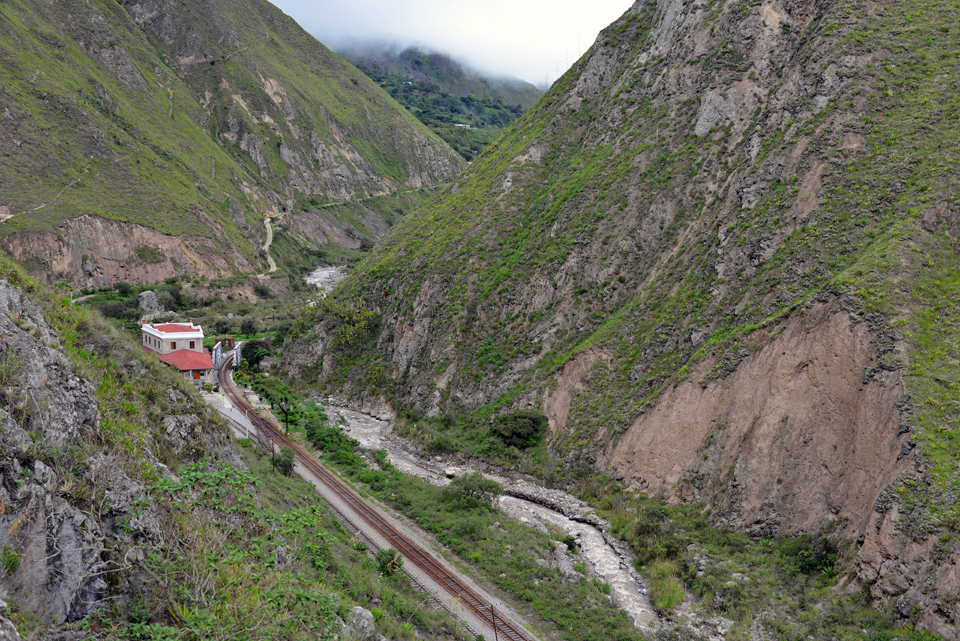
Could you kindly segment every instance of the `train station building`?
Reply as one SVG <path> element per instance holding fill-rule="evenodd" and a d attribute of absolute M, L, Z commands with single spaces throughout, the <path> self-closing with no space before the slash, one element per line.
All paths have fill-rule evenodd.
<path fill-rule="evenodd" d="M 210 353 L 203 345 L 204 334 L 201 325 L 195 325 L 191 320 L 187 323 L 169 323 L 159 324 L 143 323 L 141 326 L 144 351 L 155 354 L 160 360 L 177 369 L 185 379 L 199 385 L 213 382 L 213 373 L 214 366 Z"/>

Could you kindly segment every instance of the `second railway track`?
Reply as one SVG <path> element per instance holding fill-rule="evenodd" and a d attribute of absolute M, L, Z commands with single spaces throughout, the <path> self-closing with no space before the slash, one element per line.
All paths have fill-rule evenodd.
<path fill-rule="evenodd" d="M 232 356 L 223 362 L 218 371 L 221 387 L 237 408 L 244 413 L 257 430 L 251 437 L 268 450 L 276 445 L 293 448 L 297 462 L 310 472 L 393 547 L 400 551 L 408 559 L 494 632 L 495 638 L 513 641 L 537 641 L 526 630 L 501 616 L 489 602 L 474 591 L 419 546 L 398 530 L 351 490 L 347 485 L 318 462 L 311 455 L 256 412 L 235 386 L 230 375 Z M 331 504 L 337 518 L 366 544 L 376 549 L 381 548 L 341 511 Z M 424 586 L 411 577 L 415 589 L 430 594 Z M 432 604 L 446 611 L 451 612 L 438 599 L 432 598 Z M 476 636 L 475 632 L 468 627 L 468 631 Z"/>

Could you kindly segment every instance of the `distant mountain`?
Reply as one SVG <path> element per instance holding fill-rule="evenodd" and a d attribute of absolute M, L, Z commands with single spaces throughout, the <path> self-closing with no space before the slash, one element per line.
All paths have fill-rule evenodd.
<path fill-rule="evenodd" d="M 533 105 L 542 93 L 535 86 L 513 77 L 492 77 L 469 69 L 447 55 L 413 48 L 399 49 L 380 46 L 361 46 L 337 52 L 382 87 L 468 160 L 472 160 L 480 151 L 494 140 L 517 118 Z"/>
<path fill-rule="evenodd" d="M 175 276 L 216 276 L 261 268 L 264 218 L 445 183 L 459 174 L 463 160 L 366 77 L 329 50 L 265 0 L 91 0 L 87 2 L 9 0 L 0 5 L 0 246 L 38 273 L 92 287 L 120 280 L 141 284 Z M 356 223 L 348 231 L 374 238 Z"/>

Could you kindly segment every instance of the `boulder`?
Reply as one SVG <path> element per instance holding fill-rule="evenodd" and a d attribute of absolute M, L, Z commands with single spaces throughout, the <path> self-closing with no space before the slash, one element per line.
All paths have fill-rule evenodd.
<path fill-rule="evenodd" d="M 357 606 L 351 609 L 342 632 L 341 637 L 342 641 L 376 641 L 375 621 L 371 612 L 361 607 Z"/>
<path fill-rule="evenodd" d="M 148 290 L 141 292 L 138 296 L 138 307 L 146 313 L 150 313 L 164 311 L 163 307 L 159 302 L 155 291 Z"/>

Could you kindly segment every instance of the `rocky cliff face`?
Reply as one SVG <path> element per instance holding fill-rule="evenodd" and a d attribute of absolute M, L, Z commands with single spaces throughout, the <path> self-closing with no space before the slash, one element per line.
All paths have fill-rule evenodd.
<path fill-rule="evenodd" d="M 344 306 L 320 316 L 317 331 L 295 358 L 323 355 L 321 377 L 346 382 L 356 395 L 379 395 L 430 414 L 537 409 L 550 418 L 549 447 L 570 464 L 607 470 L 646 490 L 713 505 L 720 521 L 758 533 L 814 532 L 829 523 L 862 543 L 856 584 L 901 612 L 921 605 L 923 625 L 940 632 L 954 630 L 957 622 L 953 501 L 960 487 L 954 442 L 958 427 L 945 408 L 956 401 L 949 364 L 957 362 L 952 313 L 938 301 L 954 292 L 958 218 L 956 161 L 957 8 L 930 2 L 711 1 L 644 0 L 602 33 L 591 51 L 441 197 L 396 228 L 337 295 Z M 373 366 L 342 338 L 363 309 L 377 310 L 379 325 L 370 326 Z M 948 564 L 927 568 L 918 550 L 940 546 Z"/>
<path fill-rule="evenodd" d="M 115 330 L 83 320 L 83 328 L 56 332 L 24 289 L 0 278 L 0 544 L 3 550 L 2 588 L 20 612 L 33 613 L 48 631 L 65 622 L 77 621 L 119 599 L 132 596 L 145 582 L 138 565 L 146 550 L 163 542 L 161 519 L 144 482 L 154 471 L 170 474 L 158 456 L 170 463 L 198 458 L 202 453 L 217 453 L 229 460 L 236 460 L 220 427 L 211 423 L 208 413 L 176 388 L 161 390 L 150 405 L 167 416 L 150 439 L 133 431 L 129 418 L 116 413 L 116 402 L 128 403 L 126 411 L 137 412 L 137 400 L 117 387 L 117 381 L 125 381 L 132 391 L 134 381 L 159 374 L 119 341 Z M 96 365 L 105 373 L 97 386 L 76 372 L 76 365 L 63 353 L 63 348 L 110 356 L 116 363 Z M 107 395 L 109 409 L 101 411 L 101 401 Z M 160 373 L 159 385 L 169 378 Z"/>
<path fill-rule="evenodd" d="M 174 274 L 214 276 L 248 270 L 258 264 L 264 217 L 450 181 L 463 167 L 458 156 L 363 75 L 330 52 L 268 2 L 175 2 L 11 3 L 0 31 L 0 147 L 8 161 L 0 164 L 0 237 L 4 248 L 51 278 L 64 277 L 85 286 L 128 276 L 132 282 Z M 81 265 L 84 254 L 103 267 L 97 275 L 87 274 Z M 143 255 L 157 255 L 145 269 Z"/>

